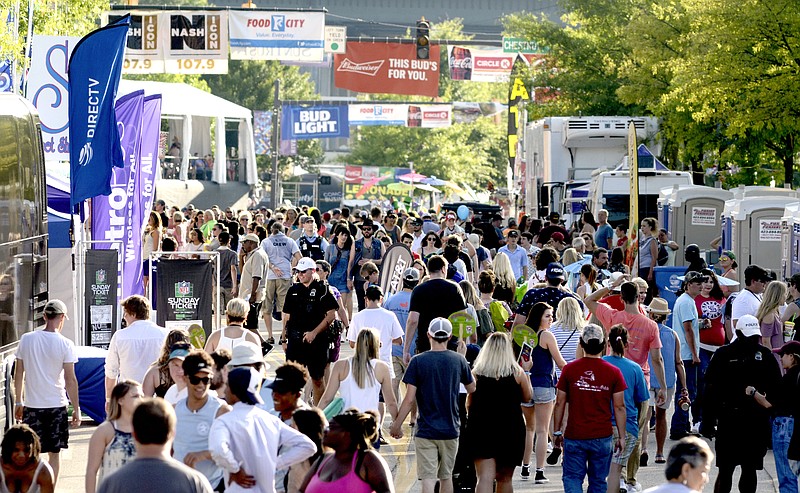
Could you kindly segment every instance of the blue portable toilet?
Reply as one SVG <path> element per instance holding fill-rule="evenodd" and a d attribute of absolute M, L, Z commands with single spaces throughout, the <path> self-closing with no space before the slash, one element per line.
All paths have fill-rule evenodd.
<path fill-rule="evenodd" d="M 654 279 L 659 292 L 659 296 L 665 299 L 668 303 L 670 310 L 673 309 L 677 297 L 677 293 L 681 287 L 682 281 L 677 278 L 683 275 L 687 268 L 683 266 L 672 267 L 660 266 L 654 268 Z M 666 326 L 671 326 L 671 313 L 665 322 Z"/>
<path fill-rule="evenodd" d="M 782 269 L 782 278 L 788 279 L 793 275 L 800 272 L 800 202 L 794 202 L 786 205 L 782 222 L 782 258 L 783 262 Z"/>

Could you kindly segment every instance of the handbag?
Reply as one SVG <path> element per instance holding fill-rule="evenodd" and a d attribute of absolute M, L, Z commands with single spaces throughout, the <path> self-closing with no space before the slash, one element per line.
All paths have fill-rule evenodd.
<path fill-rule="evenodd" d="M 330 325 L 326 332 L 329 344 L 333 344 L 339 341 L 342 333 L 344 330 L 344 325 L 342 321 L 336 318 Z"/>

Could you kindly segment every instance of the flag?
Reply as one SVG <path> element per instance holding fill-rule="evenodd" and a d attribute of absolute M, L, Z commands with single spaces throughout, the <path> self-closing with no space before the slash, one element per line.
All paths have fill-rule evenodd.
<path fill-rule="evenodd" d="M 79 41 L 70 58 L 68 73 L 70 98 L 69 105 L 69 121 L 71 200 L 72 207 L 84 200 L 100 195 L 108 195 L 112 192 L 110 182 L 113 167 L 124 167 L 124 162 L 116 120 L 114 105 L 121 73 L 128 30 L 130 25 L 130 16 L 128 15 L 115 22 L 90 33 Z"/>
<path fill-rule="evenodd" d="M 110 184 L 111 192 L 109 196 L 97 196 L 92 202 L 92 239 L 110 242 L 95 244 L 97 249 L 106 249 L 117 248 L 111 241 L 122 241 L 118 248 L 122 260 L 122 299 L 134 294 L 141 294 L 142 272 L 141 246 L 142 240 L 142 229 L 139 205 L 142 196 L 136 186 L 141 164 L 142 123 L 144 108 L 144 91 L 140 90 L 122 97 L 115 103 L 115 112 L 125 164 L 123 168 L 115 168 L 111 170 L 112 176 Z"/>
<path fill-rule="evenodd" d="M 153 95 L 145 97 L 144 104 L 144 111 L 142 132 L 141 161 L 142 165 L 137 186 L 141 194 L 140 203 L 142 229 L 149 217 L 149 212 L 153 205 L 155 188 L 154 181 L 159 174 L 159 153 L 162 95 Z"/>
<path fill-rule="evenodd" d="M 512 67 L 510 82 L 508 104 L 509 113 L 508 118 L 508 130 L 507 134 L 508 144 L 508 152 L 509 164 L 513 171 L 516 167 L 517 146 L 519 141 L 518 136 L 519 127 L 521 123 L 524 131 L 525 122 L 520 123 L 519 104 L 530 99 L 524 81 L 524 72 L 527 66 L 527 61 L 524 57 L 517 55 Z"/>

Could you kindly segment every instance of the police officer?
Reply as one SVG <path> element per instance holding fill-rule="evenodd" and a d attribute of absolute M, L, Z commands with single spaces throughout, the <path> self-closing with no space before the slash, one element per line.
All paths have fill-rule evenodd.
<path fill-rule="evenodd" d="M 297 241 L 300 252 L 303 257 L 308 257 L 315 261 L 324 259 L 325 252 L 328 247 L 328 242 L 323 238 L 317 234 L 317 227 L 315 219 L 310 216 L 306 216 L 303 221 L 303 233 Z"/>
<path fill-rule="evenodd" d="M 777 391 L 781 376 L 777 361 L 770 350 L 760 344 L 761 333 L 758 320 L 753 315 L 743 315 L 736 324 L 736 338 L 730 343 L 717 350 L 711 360 L 705 376 L 706 387 L 704 395 L 703 416 L 700 428 L 701 434 L 709 438 L 716 437 L 717 465 L 719 471 L 714 490 L 718 493 L 726 493 L 731 491 L 734 469 L 741 466 L 741 475 L 738 486 L 741 493 L 755 493 L 757 485 L 757 470 L 763 469 L 763 461 L 770 439 L 770 412 L 757 402 L 756 396 L 772 395 Z"/>
<path fill-rule="evenodd" d="M 324 370 L 328 360 L 328 350 L 329 344 L 327 331 L 333 321 L 339 306 L 327 283 L 320 280 L 316 274 L 316 264 L 312 259 L 304 257 L 300 259 L 295 267 L 297 274 L 297 281 L 288 290 L 283 308 L 283 330 L 280 341 L 285 352 L 287 361 L 294 361 L 306 367 L 312 380 L 314 405 L 318 404 L 324 392 Z"/>

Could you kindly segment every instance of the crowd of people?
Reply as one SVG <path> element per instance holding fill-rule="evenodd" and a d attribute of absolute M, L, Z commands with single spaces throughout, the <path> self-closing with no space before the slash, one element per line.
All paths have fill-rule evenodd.
<path fill-rule="evenodd" d="M 393 477 L 379 450 L 391 438 L 413 434 L 417 477 L 424 493 L 456 491 L 510 492 L 513 478 L 548 484 L 547 469 L 560 466 L 564 491 L 615 492 L 643 491 L 637 472 L 652 462 L 665 468 L 667 483 L 650 491 L 701 491 L 715 457 L 700 435 L 716 441 L 717 492 L 730 492 L 735 468 L 740 467 L 739 491 L 753 493 L 769 447 L 773 451 L 781 493 L 797 493 L 800 470 L 800 431 L 794 434 L 794 418 L 800 410 L 800 346 L 791 327 L 800 310 L 800 274 L 783 283 L 771 272 L 756 265 L 746 266 L 740 290 L 735 252 L 722 251 L 717 265 L 707 266 L 697 244 L 682 247 L 687 266 L 673 306 L 659 295 L 654 268 L 674 264 L 681 248 L 653 218 L 643 218 L 636 239 L 608 223 L 608 212 L 586 213 L 567 228 L 555 212 L 546 218 L 486 216 L 460 220 L 455 211 L 351 210 L 344 208 L 322 213 L 314 208 L 173 210 L 158 201 L 144 236 L 145 252 L 168 251 L 187 257 L 198 251 L 218 251 L 227 325 L 213 332 L 203 348 L 194 348 L 185 330 L 167 331 L 152 322 L 149 300 L 134 295 L 121 303 L 126 328 L 113 334 L 106 363 L 107 418 L 91 438 L 86 477 L 86 491 L 261 491 L 265 492 L 394 491 Z M 73 349 L 58 333 L 67 309 L 55 299 L 45 309 L 50 335 L 25 334 L 20 343 L 17 372 L 18 417 L 21 437 L 32 433 L 50 456 L 49 467 L 27 466 L 31 475 L 57 482 L 59 450 L 68 442 L 67 394 L 78 416 Z M 378 283 L 388 247 L 404 244 L 414 257 L 395 293 L 385 293 Z M 277 343 L 287 361 L 268 378 L 264 355 Z M 465 312 L 474 330 L 465 333 L 449 319 Z M 56 381 L 54 394 L 44 400 L 43 385 Z M 47 366 L 36 363 L 44 350 L 52 355 Z M 342 343 L 353 349 L 351 357 L 341 357 Z M 666 436 L 678 443 L 665 454 Z M 263 319 L 266 338 L 258 331 Z"/>

